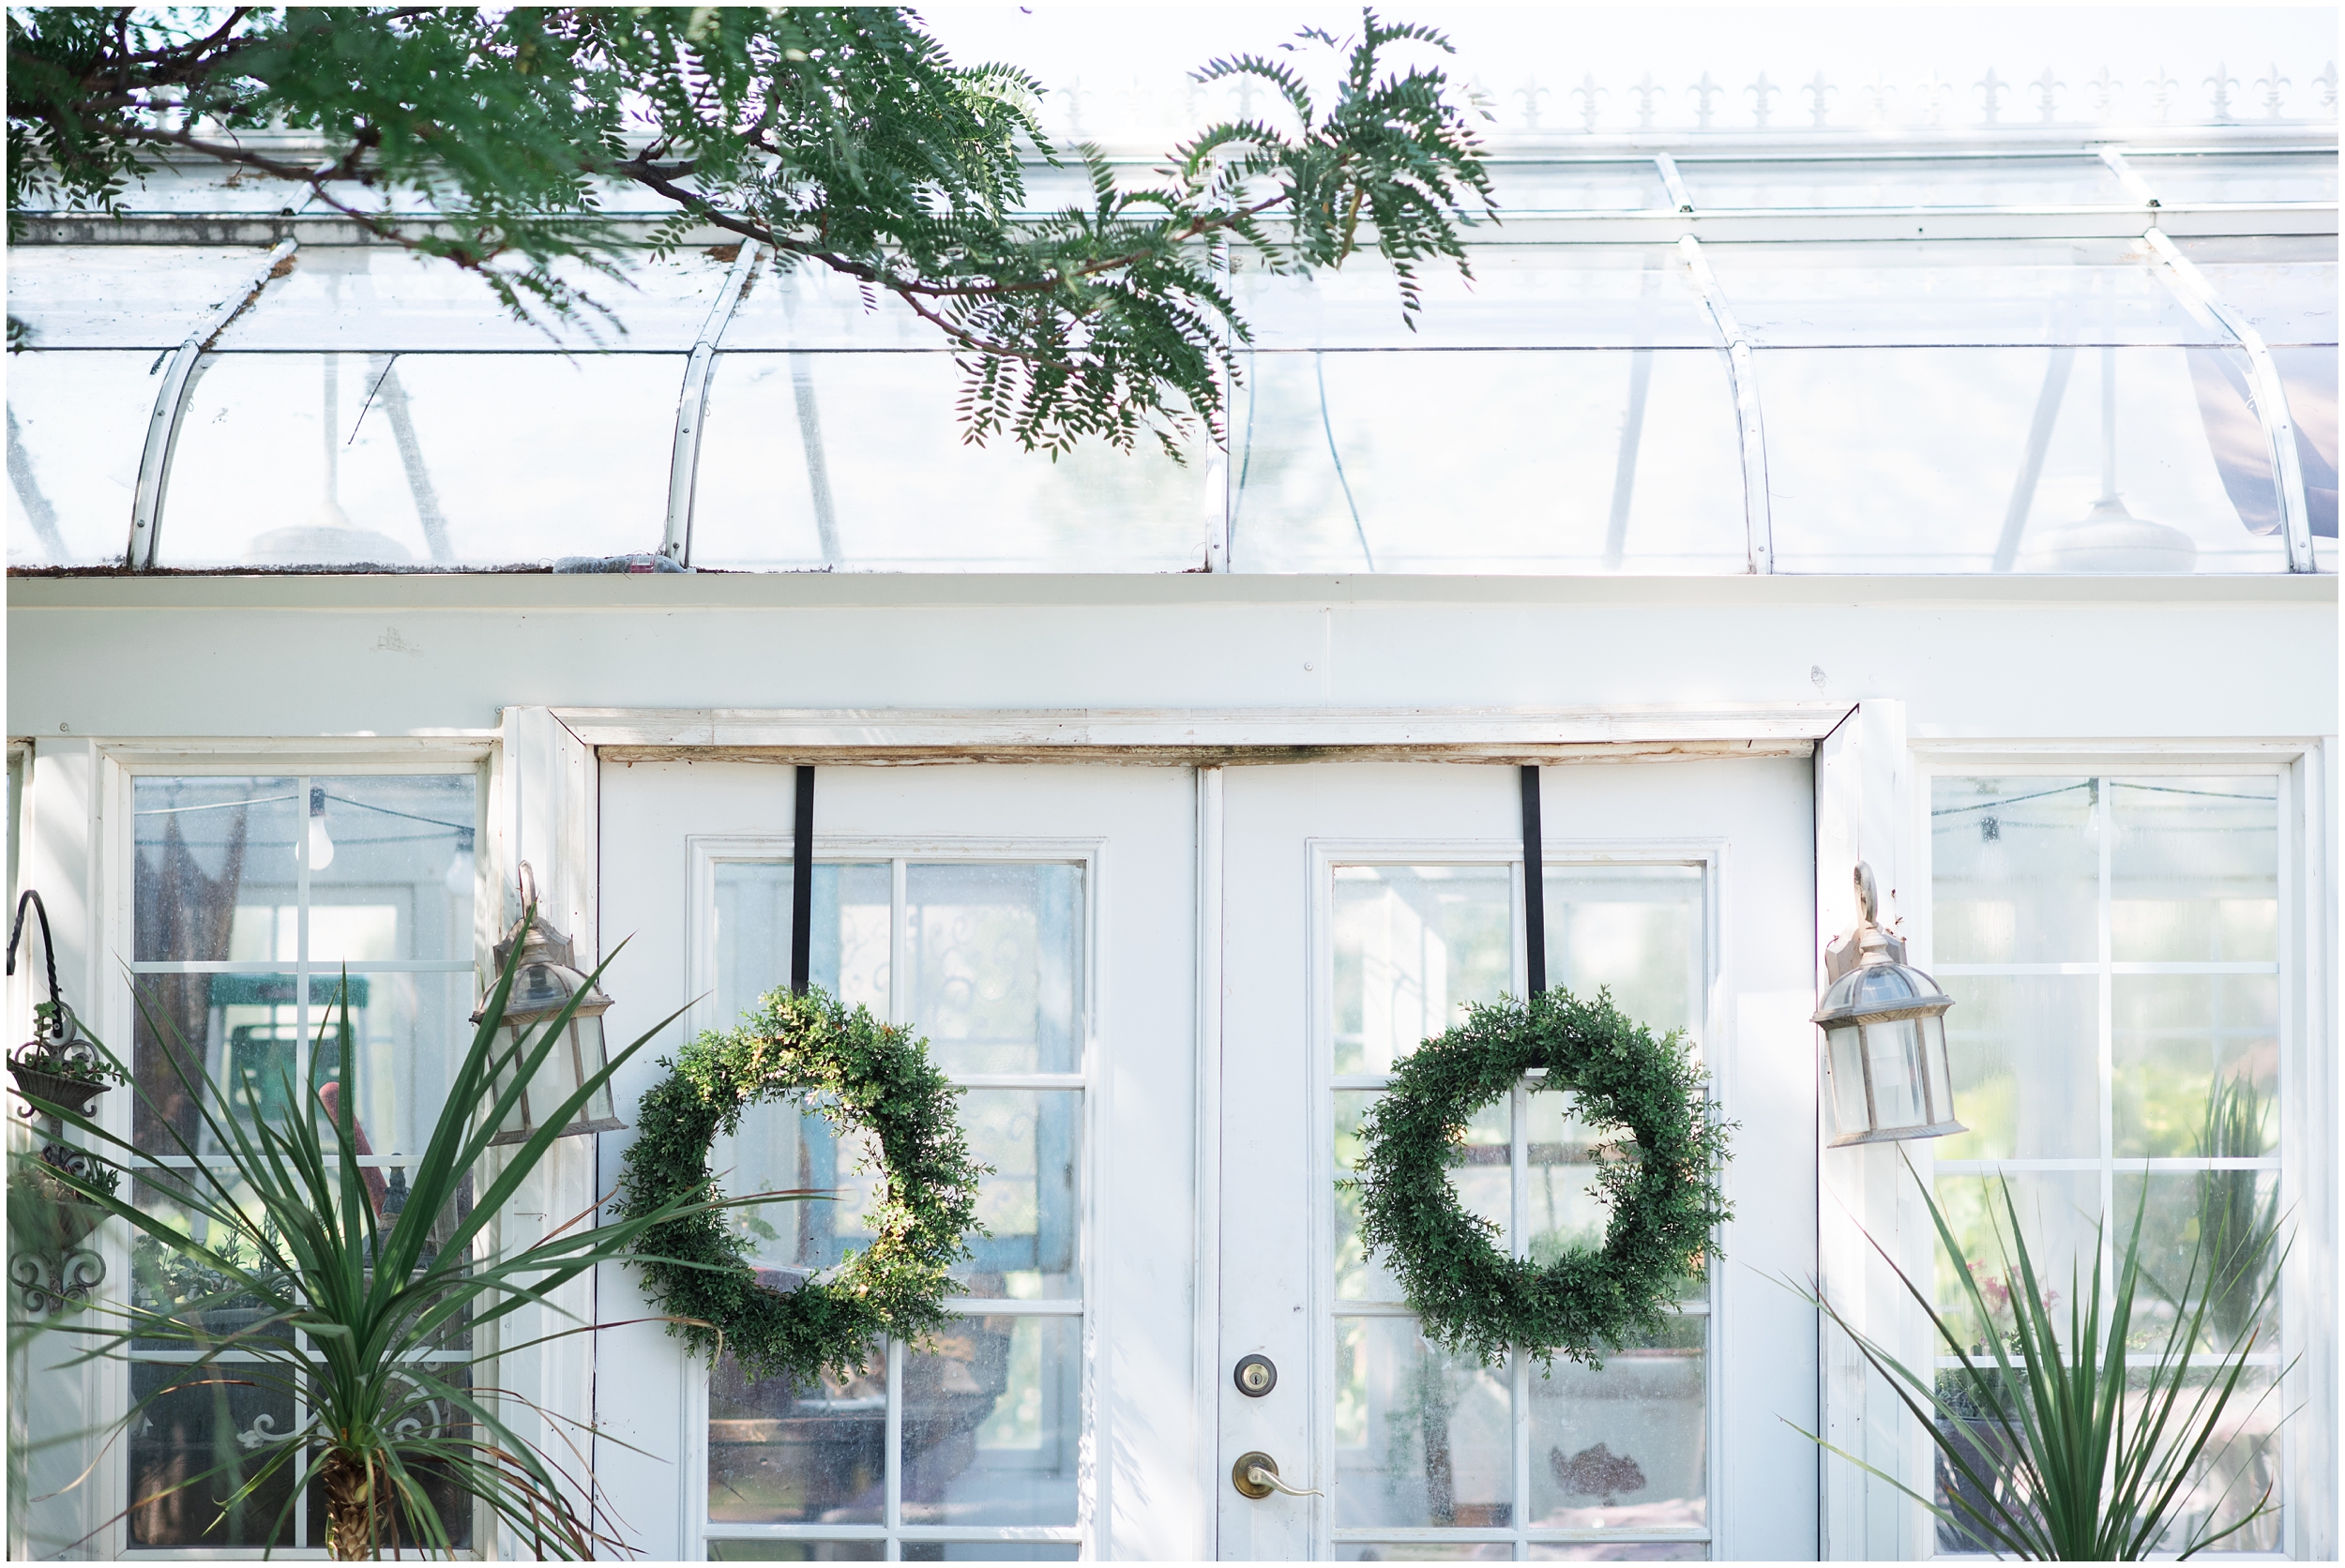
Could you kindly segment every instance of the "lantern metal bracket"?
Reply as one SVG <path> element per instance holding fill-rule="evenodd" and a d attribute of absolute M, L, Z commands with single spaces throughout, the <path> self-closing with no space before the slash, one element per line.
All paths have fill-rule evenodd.
<path fill-rule="evenodd" d="M 37 916 L 44 947 L 49 1000 L 36 1007 L 36 1036 L 11 1052 L 8 1063 L 20 1100 L 19 1114 L 35 1123 L 41 1140 L 38 1153 L 14 1155 L 8 1182 L 10 1246 L 8 1278 L 23 1313 L 36 1318 L 83 1306 L 107 1276 L 103 1254 L 90 1244 L 106 1213 L 68 1182 L 113 1187 L 115 1168 L 96 1153 L 68 1140 L 64 1119 L 54 1106 L 86 1117 L 98 1097 L 121 1081 L 119 1073 L 81 1033 L 77 1018 L 63 1000 L 44 903 L 35 889 L 21 895 L 8 943 L 6 972 L 12 977 L 28 912 Z"/>

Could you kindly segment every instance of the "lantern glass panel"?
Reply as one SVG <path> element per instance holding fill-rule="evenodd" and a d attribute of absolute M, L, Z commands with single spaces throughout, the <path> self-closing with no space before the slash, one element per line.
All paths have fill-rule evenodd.
<path fill-rule="evenodd" d="M 1939 1123 L 1957 1121 L 1948 1076 L 1948 1059 L 1944 1038 L 1943 1015 L 1932 1015 L 1915 1020 L 1921 1039 L 1923 1066 L 1928 1076 L 1929 1096 L 1929 1112 L 1930 1123 Z"/>
<path fill-rule="evenodd" d="M 1865 1033 L 1871 1077 L 1874 1110 L 1877 1129 L 1903 1128 L 1924 1124 L 1919 1044 L 1914 1019 L 1905 1018 L 1865 1025 Z"/>
<path fill-rule="evenodd" d="M 1863 1135 L 1870 1130 L 1870 1119 L 1867 1101 L 1862 1057 L 1862 1031 L 1855 1023 L 1849 1023 L 1826 1030 L 1828 1077 L 1835 1137 L 1841 1138 Z"/>

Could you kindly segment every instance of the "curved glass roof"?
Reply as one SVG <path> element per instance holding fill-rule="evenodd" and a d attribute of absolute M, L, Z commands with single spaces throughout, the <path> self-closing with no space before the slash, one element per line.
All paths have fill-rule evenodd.
<path fill-rule="evenodd" d="M 954 361 L 925 323 L 836 275 L 714 243 L 575 281 L 608 313 L 517 323 L 477 277 L 317 224 L 273 270 L 265 248 L 192 242 L 229 219 L 141 219 L 137 244 L 20 244 L 10 251 L 10 568 L 121 565 L 144 468 L 159 482 L 146 567 L 220 570 L 317 564 L 440 570 L 662 552 L 697 569 L 1471 572 L 1552 573 L 2272 571 L 2335 568 L 2337 284 L 2335 152 L 2254 147 L 2117 153 L 2083 147 L 1981 154 L 1821 151 L 1498 159 L 1503 223 L 1475 230 L 1472 281 L 1429 267 L 1415 325 L 1402 321 L 1389 271 L 1370 259 L 1305 281 L 1241 263 L 1230 281 L 1247 323 L 1223 449 L 1195 438 L 1183 456 L 1087 449 L 1058 460 L 962 440 Z"/>

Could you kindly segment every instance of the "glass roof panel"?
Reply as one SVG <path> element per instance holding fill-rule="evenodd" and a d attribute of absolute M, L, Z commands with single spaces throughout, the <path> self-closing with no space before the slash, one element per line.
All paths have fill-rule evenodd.
<path fill-rule="evenodd" d="M 2338 354 L 2334 347 L 2282 346 L 2270 349 L 2296 433 L 2298 458 L 2307 497 L 2310 534 L 2317 539 L 2335 540 L 2337 536 L 2337 434 Z"/>
<path fill-rule="evenodd" d="M 867 294 L 859 282 L 818 263 L 804 262 L 783 266 L 770 257 L 761 260 L 748 292 L 734 309 L 720 341 L 724 350 L 866 350 L 934 351 L 944 344 L 943 335 L 891 294 Z"/>
<path fill-rule="evenodd" d="M 2080 156 L 1877 158 L 1712 159 L 1680 155 L 1675 161 L 1696 209 L 1956 208 L 2103 204 L 2138 205 L 2098 158 Z"/>
<path fill-rule="evenodd" d="M 2218 323 L 2194 315 L 2162 276 L 2148 247 L 2130 240 L 1863 241 L 1828 247 L 1790 244 L 1706 244 L 1702 247 L 1736 319 L 1757 345 L 1790 346 L 2066 343 L 2217 344 L 2231 340 Z"/>
<path fill-rule="evenodd" d="M 2127 153 L 2126 161 L 2151 187 L 2164 205 L 2232 203 L 2337 203 L 2338 188 L 2337 152 Z"/>
<path fill-rule="evenodd" d="M 1203 443 L 1192 444 L 1183 467 L 1149 445 L 1126 455 L 1091 441 L 1055 461 L 998 435 L 984 448 L 965 444 L 955 412 L 962 378 L 946 354 L 726 353 L 716 363 L 697 468 L 690 558 L 693 567 L 750 570 L 1183 571 L 1203 566 L 1208 507 L 1220 489 Z"/>
<path fill-rule="evenodd" d="M 13 245 L 8 251 L 8 314 L 29 328 L 29 345 L 36 348 L 162 348 L 178 346 L 220 307 L 249 290 L 267 254 L 267 247 L 87 246 Z"/>
<path fill-rule="evenodd" d="M 1476 245 L 1468 251 L 1475 277 L 1469 283 L 1447 263 L 1426 263 L 1418 268 L 1423 309 L 1413 332 L 1401 315 L 1399 295 L 1390 266 L 1375 257 L 1359 257 L 1307 279 L 1240 266 L 1233 279 L 1234 296 L 1258 349 L 1374 348 L 1717 347 L 1717 329 L 1674 245 Z"/>
<path fill-rule="evenodd" d="M 2247 397 L 2247 360 L 2235 349 L 2134 348 L 1769 349 L 1753 354 L 1764 411 L 1775 562 L 1782 572 L 2250 572 L 2286 569 L 2279 509 L 2263 434 Z"/>
<path fill-rule="evenodd" d="M 2337 343 L 2338 267 L 2337 236 L 2332 234 L 2185 238 L 2174 243 L 2208 279 L 2220 299 L 2243 313 L 2269 345 L 2334 345 Z"/>
<path fill-rule="evenodd" d="M 181 567 L 295 564 L 498 565 L 657 550 L 662 541 L 674 412 L 685 363 L 684 355 L 425 354 L 206 354 L 191 387 L 160 516 L 159 563 Z"/>
<path fill-rule="evenodd" d="M 1675 209 L 1652 158 L 1613 161 L 1549 161 L 1497 158 L 1488 163 L 1501 216 L 1532 212 L 1668 211 Z"/>
<path fill-rule="evenodd" d="M 688 351 L 728 273 L 729 264 L 700 250 L 682 251 L 662 262 L 645 253 L 617 280 L 571 267 L 563 270 L 585 295 L 611 310 L 615 322 L 583 307 L 567 323 L 545 316 L 545 327 L 515 320 L 479 277 L 454 264 L 386 247 L 308 247 L 295 253 L 295 265 L 226 329 L 217 344 L 221 351 L 522 352 L 567 350 Z"/>
<path fill-rule="evenodd" d="M 32 352 L 10 354 L 8 365 L 8 566 L 120 565 L 126 553 L 144 439 L 161 378 L 157 353 L 148 351 Z"/>
<path fill-rule="evenodd" d="M 1722 356 L 1717 350 L 1248 354 L 1232 412 L 1233 568 L 1264 572 L 1728 573 L 1747 569 L 1747 533 L 1738 425 Z"/>

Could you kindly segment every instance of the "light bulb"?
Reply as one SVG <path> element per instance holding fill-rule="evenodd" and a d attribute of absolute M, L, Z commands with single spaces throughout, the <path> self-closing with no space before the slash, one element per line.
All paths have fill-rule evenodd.
<path fill-rule="evenodd" d="M 327 833 L 325 818 L 325 792 L 324 787 L 313 787 L 310 792 L 307 843 L 309 867 L 312 873 L 326 868 L 334 858 L 335 847 Z"/>
<path fill-rule="evenodd" d="M 475 892 L 477 867 L 475 853 L 468 841 L 460 844 L 453 855 L 446 878 L 446 892 L 453 897 L 470 897 Z"/>

